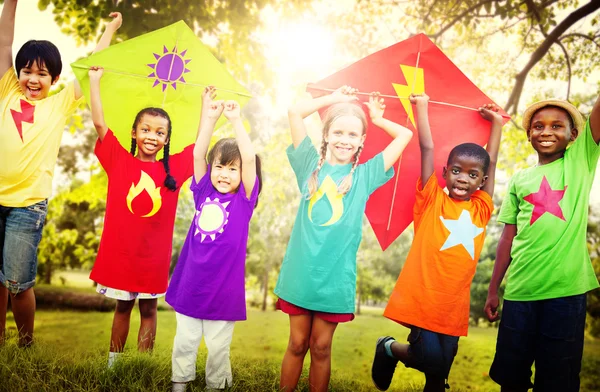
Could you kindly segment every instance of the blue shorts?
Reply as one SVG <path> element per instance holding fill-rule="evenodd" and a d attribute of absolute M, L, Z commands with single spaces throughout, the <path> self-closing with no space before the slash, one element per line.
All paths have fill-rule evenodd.
<path fill-rule="evenodd" d="M 34 286 L 37 272 L 37 252 L 47 212 L 47 199 L 38 203 L 25 207 L 10 207 L 0 206 L 0 282 L 13 294 L 17 294 Z"/>
<path fill-rule="evenodd" d="M 536 301 L 504 301 L 502 315 L 498 333 L 495 357 L 490 370 L 490 377 L 502 387 L 523 389 L 533 387 L 533 391 L 554 392 L 564 392 L 579 391 L 580 383 L 579 376 L 583 351 L 586 310 L 586 294 Z M 535 361 L 535 383 L 531 383 L 532 365 Z"/>
<path fill-rule="evenodd" d="M 427 378 L 433 378 L 443 380 L 447 380 L 451 366 L 458 349 L 458 343 L 459 337 L 446 335 L 413 326 L 408 337 L 410 358 L 405 365 L 423 372 Z"/>

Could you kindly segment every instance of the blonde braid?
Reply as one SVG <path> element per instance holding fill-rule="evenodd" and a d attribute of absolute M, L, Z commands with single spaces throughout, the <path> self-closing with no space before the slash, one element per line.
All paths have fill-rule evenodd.
<path fill-rule="evenodd" d="M 350 189 L 352 185 L 353 174 L 355 170 L 358 165 L 360 155 L 363 149 L 362 144 L 357 150 L 355 154 L 351 170 L 349 174 L 343 178 L 338 187 L 338 193 L 345 195 Z"/>
<path fill-rule="evenodd" d="M 320 158 L 317 167 L 313 172 L 310 177 L 308 183 L 308 191 L 307 200 L 311 198 L 318 189 L 318 174 L 324 163 L 326 158 L 327 148 L 328 143 L 323 136 L 320 153 Z"/>

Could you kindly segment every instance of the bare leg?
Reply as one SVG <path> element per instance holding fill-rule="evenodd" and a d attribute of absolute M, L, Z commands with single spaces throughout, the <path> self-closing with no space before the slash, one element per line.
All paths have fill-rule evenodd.
<path fill-rule="evenodd" d="M 6 287 L 0 285 L 0 345 L 4 344 L 5 336 L 5 329 L 7 313 L 8 291 Z"/>
<path fill-rule="evenodd" d="M 117 300 L 117 304 L 114 316 L 111 334 L 110 349 L 111 352 L 123 352 L 124 347 L 127 339 L 130 325 L 130 315 L 135 303 L 134 299 L 130 301 Z"/>
<path fill-rule="evenodd" d="M 157 326 L 157 299 L 139 299 L 140 319 L 141 317 L 140 329 L 138 335 L 138 351 L 143 352 L 153 349 Z"/>
<path fill-rule="evenodd" d="M 283 359 L 281 371 L 280 386 L 280 391 L 286 391 L 290 392 L 296 389 L 302 370 L 304 359 L 309 347 L 309 341 L 311 330 L 313 315 L 290 315 L 290 337 L 287 349 Z"/>
<path fill-rule="evenodd" d="M 33 340 L 34 321 L 36 305 L 35 295 L 32 287 L 16 295 L 11 294 L 11 303 L 16 325 L 19 332 L 19 347 L 26 347 L 32 344 Z"/>
<path fill-rule="evenodd" d="M 397 343 L 399 342 L 395 341 L 391 344 L 391 350 L 394 357 L 404 363 L 406 363 L 409 358 L 409 345 L 407 344 Z"/>
<path fill-rule="evenodd" d="M 338 323 L 329 322 L 314 316 L 313 320 L 310 338 L 310 348 L 311 362 L 309 376 L 310 392 L 327 392 L 329 383 L 331 370 L 331 350 L 333 335 Z"/>

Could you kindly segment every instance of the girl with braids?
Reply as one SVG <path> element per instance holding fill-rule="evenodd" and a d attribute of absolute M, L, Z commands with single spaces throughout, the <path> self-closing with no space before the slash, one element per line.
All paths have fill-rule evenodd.
<path fill-rule="evenodd" d="M 173 345 L 172 360 L 172 392 L 184 392 L 187 383 L 195 379 L 198 348 L 203 337 L 208 351 L 205 369 L 206 389 L 215 390 L 233 386 L 229 353 L 235 322 L 246 320 L 245 283 L 245 265 L 249 226 L 261 188 L 261 172 L 260 161 L 244 128 L 240 114 L 238 102 L 214 100 L 216 92 L 212 86 L 204 90 L 199 132 L 194 151 L 194 174 L 191 186 L 195 203 L 196 212 L 168 288 L 166 300 L 176 311 L 177 329 Z M 237 137 L 220 139 L 206 156 L 215 125 L 222 113 L 229 120 Z"/>
<path fill-rule="evenodd" d="M 283 359 L 279 390 L 292 391 L 296 388 L 302 369 L 305 355 L 310 349 L 311 360 L 309 380 L 310 391 L 327 391 L 330 375 L 332 338 L 338 323 L 351 321 L 354 317 L 356 282 L 356 254 L 361 240 L 363 215 L 369 195 L 393 177 L 393 166 L 412 137 L 411 131 L 383 117 L 385 106 L 378 93 L 373 93 L 365 104 L 368 108 L 371 122 L 386 131 L 393 139 L 383 151 L 363 164 L 358 164 L 366 136 L 367 121 L 363 108 L 352 102 L 357 101 L 356 89 L 344 86 L 329 95 L 301 102 L 291 107 L 288 112 L 293 144 L 286 150 L 302 196 L 299 209 L 275 290 L 279 298 L 276 306 L 290 317 L 289 343 Z M 318 153 L 307 134 L 303 119 L 327 105 L 322 132 L 321 148 Z"/>
<path fill-rule="evenodd" d="M 89 72 L 92 119 L 98 135 L 95 152 L 108 177 L 108 190 L 104 227 L 97 257 L 89 279 L 96 281 L 98 292 L 117 301 L 112 328 L 108 364 L 109 368 L 123 351 L 129 330 L 130 317 L 136 298 L 139 299 L 141 322 L 138 338 L 138 351 L 147 351 L 153 349 L 157 318 L 157 298 L 164 295 L 167 288 L 175 215 L 180 187 L 193 173 L 193 145 L 188 146 L 181 153 L 169 156 L 169 148 L 172 126 L 169 116 L 164 110 L 157 108 L 145 108 L 137 114 L 132 127 L 132 141 L 130 154 L 123 148 L 105 122 L 100 95 L 100 82 L 103 72 L 102 67 L 91 67 Z M 164 158 L 157 161 L 157 155 L 164 147 Z"/>

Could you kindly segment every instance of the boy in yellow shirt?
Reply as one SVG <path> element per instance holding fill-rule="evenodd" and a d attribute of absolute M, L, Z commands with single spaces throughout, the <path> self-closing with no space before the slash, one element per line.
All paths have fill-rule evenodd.
<path fill-rule="evenodd" d="M 48 97 L 51 86 L 58 81 L 62 68 L 59 50 L 51 42 L 31 40 L 25 43 L 17 53 L 13 69 L 12 50 L 17 0 L 5 0 L 0 20 L 0 253 L 0 344 L 4 340 L 8 296 L 10 292 L 12 309 L 19 334 L 19 346 L 27 346 L 32 343 L 35 311 L 35 296 L 33 290 L 37 269 L 37 251 L 47 211 L 47 201 L 52 189 L 52 177 L 65 124 L 80 102 L 82 94 L 77 81 L 72 81 L 60 92 Z M 98 51 L 108 47 L 115 31 L 120 27 L 122 19 L 120 13 L 112 13 L 113 19 L 108 25 L 94 51 Z"/>

